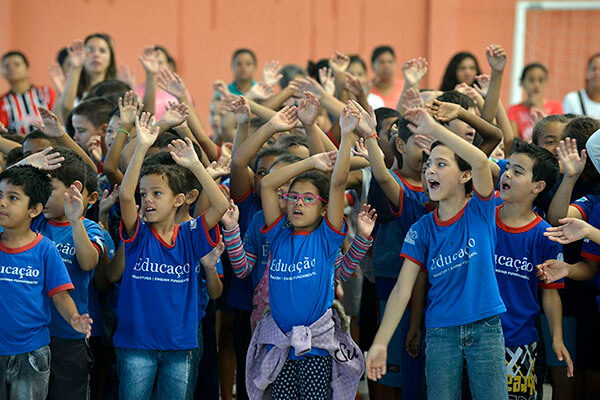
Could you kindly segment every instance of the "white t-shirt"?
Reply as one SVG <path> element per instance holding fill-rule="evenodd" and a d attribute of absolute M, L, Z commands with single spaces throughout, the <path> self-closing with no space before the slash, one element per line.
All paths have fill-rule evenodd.
<path fill-rule="evenodd" d="M 594 101 L 589 98 L 584 88 L 580 90 L 568 93 L 565 97 L 563 101 L 563 105 L 564 113 L 570 113 L 580 115 L 584 115 L 579 97 L 578 92 L 582 94 L 581 95 L 585 109 L 585 115 L 591 117 L 596 118 L 600 118 L 600 103 Z"/>
<path fill-rule="evenodd" d="M 374 110 L 385 107 L 385 105 L 383 99 L 379 96 L 375 94 L 371 93 L 370 92 L 367 96 L 367 101 L 369 104 L 373 109 Z"/>

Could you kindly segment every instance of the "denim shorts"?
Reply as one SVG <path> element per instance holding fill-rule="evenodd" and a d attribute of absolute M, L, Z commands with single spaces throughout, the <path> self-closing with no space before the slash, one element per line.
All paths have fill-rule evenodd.
<path fill-rule="evenodd" d="M 0 356 L 0 399 L 4 399 L 7 394 L 9 399 L 20 400 L 45 400 L 48 392 L 48 385 L 50 373 L 51 354 L 49 346 L 45 345 L 38 349 L 30 352 L 16 355 L 4 356 Z"/>

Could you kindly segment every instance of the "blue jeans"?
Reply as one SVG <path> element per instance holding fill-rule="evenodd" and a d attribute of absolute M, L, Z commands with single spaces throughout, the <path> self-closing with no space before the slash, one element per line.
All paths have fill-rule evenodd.
<path fill-rule="evenodd" d="M 191 400 L 193 399 L 198 379 L 198 367 L 203 355 L 203 334 L 202 321 L 199 321 L 198 328 L 198 339 L 199 347 L 191 350 L 191 365 L 190 376 L 187 390 L 186 399 Z"/>
<path fill-rule="evenodd" d="M 21 400 L 44 400 L 47 396 L 50 373 L 50 362 L 51 358 L 49 345 L 45 345 L 39 349 L 26 353 L 8 356 L 0 356 L 0 400 L 8 399 Z"/>
<path fill-rule="evenodd" d="M 153 398 L 157 400 L 166 399 L 185 399 L 191 371 L 192 357 L 192 350 L 186 350 L 170 351 L 121 348 L 115 348 L 117 356 L 117 372 L 120 380 L 119 391 L 119 399 L 126 400 L 135 400 L 150 399 L 156 378 L 156 389 Z"/>
<path fill-rule="evenodd" d="M 471 323 L 455 327 L 429 328 L 426 333 L 426 376 L 429 399 L 444 400 L 457 400 L 461 398 L 461 388 L 463 364 L 463 358 L 466 359 L 471 392 L 474 400 L 508 400 L 504 339 L 500 319 L 497 315 Z"/>

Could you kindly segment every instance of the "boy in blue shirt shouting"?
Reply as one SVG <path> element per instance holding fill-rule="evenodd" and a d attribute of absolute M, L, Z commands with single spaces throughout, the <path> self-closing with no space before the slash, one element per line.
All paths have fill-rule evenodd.
<path fill-rule="evenodd" d="M 4 322 L 0 325 L 0 393 L 15 398 L 41 400 L 46 398 L 50 373 L 50 334 L 48 326 L 51 318 L 51 299 L 59 314 L 73 330 L 86 337 L 90 335 L 92 321 L 87 314 L 80 315 L 75 304 L 68 291 L 73 289 L 66 267 L 53 242 L 30 228 L 32 220 L 40 215 L 51 193 L 51 184 L 48 174 L 32 166 L 16 166 L 0 174 L 0 225 L 3 229 L 0 241 L 0 310 Z"/>

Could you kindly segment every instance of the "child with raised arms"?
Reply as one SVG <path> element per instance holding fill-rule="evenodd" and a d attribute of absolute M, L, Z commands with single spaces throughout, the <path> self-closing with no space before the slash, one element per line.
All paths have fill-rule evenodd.
<path fill-rule="evenodd" d="M 145 154 L 157 138 L 159 128 L 147 112 L 136 118 L 137 144 L 119 191 L 119 198 L 122 217 L 121 236 L 125 244 L 125 265 L 117 310 L 117 328 L 114 338 L 117 355 L 117 370 L 120 378 L 119 397 L 123 399 L 150 398 L 156 378 L 155 395 L 160 398 L 185 398 L 190 376 L 191 350 L 198 347 L 198 283 L 196 265 L 200 259 L 210 253 L 220 240 L 219 229 L 212 230 L 228 207 L 227 200 L 200 162 L 189 139 L 173 141 L 170 147 L 172 157 L 178 164 L 191 170 L 202 186 L 211 204 L 211 208 L 201 216 L 179 225 L 175 223 L 176 210 L 185 202 L 184 178 L 174 167 L 162 166 L 146 169 L 140 179 L 140 172 Z M 141 209 L 145 217 L 141 220 L 136 209 L 135 192 L 139 178 Z"/>
<path fill-rule="evenodd" d="M 423 109 L 410 109 L 404 116 L 414 125 L 410 128 L 417 134 L 428 134 L 440 141 L 433 144 L 427 165 L 426 179 L 430 200 L 439 202 L 438 209 L 420 218 L 411 228 L 406 236 L 400 256 L 405 259 L 396 284 L 388 300 L 388 306 L 367 359 L 367 372 L 370 379 L 380 379 L 386 372 L 387 345 L 404 313 L 420 270 L 426 270 L 430 286 L 428 294 L 428 307 L 425 319 L 426 329 L 426 370 L 428 399 L 460 399 L 463 359 L 466 359 L 472 393 L 475 399 L 507 399 L 504 341 L 499 314 L 506 310 L 500 296 L 494 270 L 495 228 L 492 223 L 495 213 L 492 173 L 486 154 L 440 125 Z"/>

